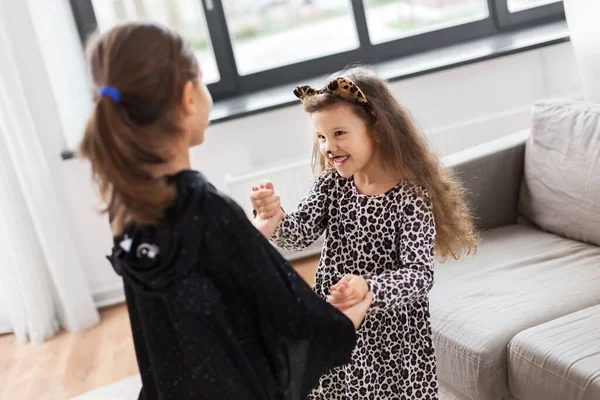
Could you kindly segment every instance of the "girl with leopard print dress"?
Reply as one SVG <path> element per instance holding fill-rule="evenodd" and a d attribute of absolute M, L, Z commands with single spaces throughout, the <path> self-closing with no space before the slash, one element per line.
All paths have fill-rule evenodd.
<path fill-rule="evenodd" d="M 267 182 L 253 188 L 251 198 L 255 211 L 254 225 L 277 246 L 290 250 L 302 250 L 325 234 L 325 241 L 315 279 L 314 290 L 342 311 L 361 301 L 370 290 L 374 299 L 370 310 L 360 329 L 351 362 L 324 375 L 311 395 L 312 399 L 332 400 L 359 399 L 439 399 L 434 349 L 431 334 L 428 294 L 434 282 L 434 255 L 440 259 L 459 258 L 475 250 L 476 238 L 470 213 L 463 199 L 461 186 L 450 170 L 443 168 L 404 108 L 395 99 L 384 81 L 366 69 L 356 68 L 335 74 L 323 89 L 317 90 L 307 86 L 296 87 L 294 93 L 300 98 L 311 117 L 315 133 L 314 166 L 318 177 L 296 212 L 285 214 L 271 184 Z"/>

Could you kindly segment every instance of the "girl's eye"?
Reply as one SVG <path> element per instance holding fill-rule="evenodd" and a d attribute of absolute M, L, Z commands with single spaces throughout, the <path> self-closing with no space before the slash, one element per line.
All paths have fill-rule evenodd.
<path fill-rule="evenodd" d="M 319 135 L 317 136 L 319 140 L 321 140 L 325 139 L 325 136 L 323 135 Z"/>
<path fill-rule="evenodd" d="M 340 136 L 344 134 L 346 132 L 342 131 L 336 131 L 335 134 L 335 136 Z"/>

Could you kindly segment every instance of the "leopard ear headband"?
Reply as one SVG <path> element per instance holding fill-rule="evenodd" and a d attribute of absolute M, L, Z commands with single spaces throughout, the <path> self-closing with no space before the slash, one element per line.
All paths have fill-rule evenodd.
<path fill-rule="evenodd" d="M 306 85 L 296 87 L 293 92 L 302 102 L 304 102 L 313 96 L 326 93 L 330 93 L 362 106 L 376 119 L 376 115 L 373 110 L 372 105 L 357 85 L 347 78 L 339 77 L 332 80 L 322 89 L 318 90 Z"/>

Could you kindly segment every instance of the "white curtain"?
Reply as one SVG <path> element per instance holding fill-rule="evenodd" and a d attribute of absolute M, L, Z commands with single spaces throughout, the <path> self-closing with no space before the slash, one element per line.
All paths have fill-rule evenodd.
<path fill-rule="evenodd" d="M 99 318 L 83 269 L 64 217 L 59 193 L 54 186 L 49 164 L 40 138 L 47 133 L 34 120 L 33 116 L 36 110 L 32 110 L 27 98 L 36 94 L 25 90 L 19 68 L 15 61 L 18 41 L 10 36 L 7 5 L 3 8 L 0 3 L 0 257 L 0 302 L 10 329 L 14 332 L 19 341 L 39 344 L 55 335 L 61 327 L 74 332 L 86 330 L 97 323 Z"/>
<path fill-rule="evenodd" d="M 563 0 L 566 18 L 569 29 L 571 43 L 573 47 L 577 63 L 585 100 L 595 103 L 600 103 L 600 47 L 598 39 L 600 38 L 600 25 L 597 23 L 600 18 L 600 2 L 597 0 L 592 1 L 574 0 Z"/>

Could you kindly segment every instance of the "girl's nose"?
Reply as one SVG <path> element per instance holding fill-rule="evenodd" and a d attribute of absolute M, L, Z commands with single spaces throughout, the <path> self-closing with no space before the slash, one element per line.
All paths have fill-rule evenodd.
<path fill-rule="evenodd" d="M 333 141 L 327 141 L 325 144 L 325 149 L 327 154 L 330 155 L 335 155 L 337 150 L 337 147 Z"/>

